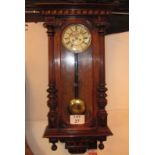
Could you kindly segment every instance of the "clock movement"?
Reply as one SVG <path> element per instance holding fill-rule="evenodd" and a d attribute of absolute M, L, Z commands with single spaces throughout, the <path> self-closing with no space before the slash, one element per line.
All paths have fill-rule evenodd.
<path fill-rule="evenodd" d="M 49 83 L 47 91 L 48 93 L 48 103 L 49 111 L 47 116 L 48 118 L 48 123 L 44 133 L 44 137 L 49 139 L 53 151 L 57 150 L 57 142 L 59 141 L 65 144 L 65 148 L 71 153 L 83 153 L 90 149 L 103 149 L 104 147 L 103 141 L 106 141 L 108 136 L 113 135 L 107 124 L 107 113 L 105 108 L 107 104 L 106 93 L 107 92 L 105 77 L 105 40 L 106 30 L 110 27 L 110 23 L 107 17 L 111 16 L 111 12 L 115 6 L 115 3 L 111 2 L 93 3 L 94 2 L 87 3 L 83 1 L 77 2 L 64 1 L 52 2 L 53 1 L 47 2 L 40 1 L 35 3 L 36 11 L 44 21 L 44 26 L 47 30 L 48 38 L 48 57 L 49 64 L 48 68 L 49 78 Z"/>

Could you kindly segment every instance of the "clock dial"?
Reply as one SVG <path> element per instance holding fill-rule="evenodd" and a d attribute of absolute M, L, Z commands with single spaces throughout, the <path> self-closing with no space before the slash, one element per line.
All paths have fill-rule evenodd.
<path fill-rule="evenodd" d="M 67 27 L 66 27 L 62 35 L 62 43 L 64 47 L 68 49 L 68 50 L 73 52 L 76 53 L 84 52 L 90 45 L 91 43 L 91 35 L 87 27 L 81 24 L 73 24 L 75 25 L 71 25 Z"/>

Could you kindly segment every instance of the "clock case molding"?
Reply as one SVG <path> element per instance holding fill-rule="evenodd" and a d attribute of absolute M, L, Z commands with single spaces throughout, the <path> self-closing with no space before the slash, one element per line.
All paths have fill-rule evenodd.
<path fill-rule="evenodd" d="M 98 6 L 102 6 L 101 4 L 105 3 L 103 4 L 109 3 L 114 6 L 110 15 L 111 16 L 107 16 L 107 18 L 110 23 L 110 27 L 107 29 L 106 34 L 118 33 L 128 31 L 129 29 L 129 0 L 25 0 L 25 18 L 26 22 L 44 22 L 45 18 L 45 15 L 43 15 L 41 10 L 45 10 L 45 7 L 47 8 L 45 5 L 46 4 L 47 6 L 49 3 L 49 8 L 51 7 L 51 3 L 55 3 L 54 6 L 57 2 L 57 4 L 62 5 L 63 8 L 65 6 L 63 5 L 65 2 L 65 5 L 69 5 L 70 9 L 74 8 L 78 8 L 77 5 L 77 4 L 87 5 L 86 6 L 85 8 L 89 8 L 89 5 L 93 4 L 91 8 L 95 8 L 93 10 L 98 8 Z M 45 4 L 41 8 L 40 5 L 40 4 Z M 62 14 L 60 10 L 59 14 Z M 98 5 L 96 8 L 96 4 L 98 4 Z M 80 5 L 79 9 L 82 6 Z M 103 9 L 105 9 L 104 7 Z"/>
<path fill-rule="evenodd" d="M 87 151 L 87 149 L 97 149 L 98 146 L 100 150 L 104 148 L 103 142 L 108 138 L 106 137 L 112 135 L 112 133 L 107 125 L 107 113 L 104 107 L 107 105 L 106 92 L 107 90 L 105 80 L 105 39 L 106 31 L 110 25 L 110 23 L 107 19 L 111 14 L 112 10 L 116 7 L 115 3 L 62 3 L 53 3 L 51 2 L 47 3 L 41 2 L 35 3 L 36 8 L 44 22 L 43 26 L 47 29 L 48 39 L 49 66 L 48 70 L 49 76 L 49 83 L 47 91 L 48 93 L 48 101 L 47 103 L 49 108 L 48 117 L 48 124 L 46 130 L 45 128 L 44 137 L 49 139 L 49 142 L 52 143 L 51 148 L 53 151 L 57 149 L 56 143 L 59 141 L 65 143 L 65 148 L 71 153 L 83 153 Z M 71 24 L 82 24 L 89 28 L 92 35 L 92 45 L 87 49 L 86 56 L 91 53 L 91 57 L 90 62 L 86 63 L 83 68 L 88 66 L 92 76 L 91 84 L 92 92 L 92 105 L 91 117 L 86 118 L 86 123 L 83 125 L 71 125 L 68 120 L 67 116 L 63 112 L 64 109 L 62 105 L 61 93 L 63 89 L 62 70 L 62 55 L 63 49 L 61 41 L 61 35 L 65 27 Z M 72 83 L 67 86 L 71 87 Z M 91 67 L 87 65 L 91 64 Z"/>

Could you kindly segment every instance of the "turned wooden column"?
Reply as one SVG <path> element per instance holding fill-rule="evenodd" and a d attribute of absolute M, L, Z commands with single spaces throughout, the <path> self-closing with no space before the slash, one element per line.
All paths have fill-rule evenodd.
<path fill-rule="evenodd" d="M 105 109 L 105 107 L 107 103 L 106 95 L 107 87 L 106 89 L 105 74 L 105 37 L 106 29 L 108 26 L 109 25 L 108 22 L 107 22 L 105 17 L 101 17 L 99 16 L 96 21 L 96 25 L 98 29 L 99 43 L 100 62 L 99 77 L 99 84 L 97 90 L 97 95 L 98 111 L 98 124 L 103 127 L 107 126 L 107 113 Z"/>
<path fill-rule="evenodd" d="M 57 92 L 55 78 L 55 71 L 54 54 L 54 42 L 55 26 L 55 22 L 54 17 L 51 21 L 51 19 L 48 21 L 44 23 L 44 27 L 48 28 L 47 29 L 48 39 L 48 59 L 49 64 L 48 69 L 48 82 L 49 80 L 47 92 L 48 92 L 48 105 L 49 109 L 48 118 L 48 122 L 49 128 L 53 128 L 57 127 L 57 115 L 56 111 L 57 105 Z"/>

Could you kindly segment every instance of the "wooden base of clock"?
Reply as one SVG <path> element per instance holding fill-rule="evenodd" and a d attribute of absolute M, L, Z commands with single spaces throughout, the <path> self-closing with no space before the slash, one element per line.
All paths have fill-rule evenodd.
<path fill-rule="evenodd" d="M 108 127 L 100 128 L 92 130 L 85 130 L 76 132 L 76 130 L 68 129 L 67 130 L 63 129 L 51 129 L 48 127 L 47 127 L 44 134 L 44 138 L 49 138 L 49 142 L 52 143 L 51 149 L 54 151 L 57 150 L 57 147 L 55 143 L 56 143 L 59 141 L 63 143 L 65 143 L 65 149 L 68 149 L 68 152 L 73 154 L 80 153 L 84 153 L 89 149 L 97 149 L 97 141 L 99 141 L 100 142 L 98 146 L 99 149 L 104 149 L 104 146 L 103 141 L 106 141 L 107 136 L 113 135 L 112 134 L 112 133 Z"/>

